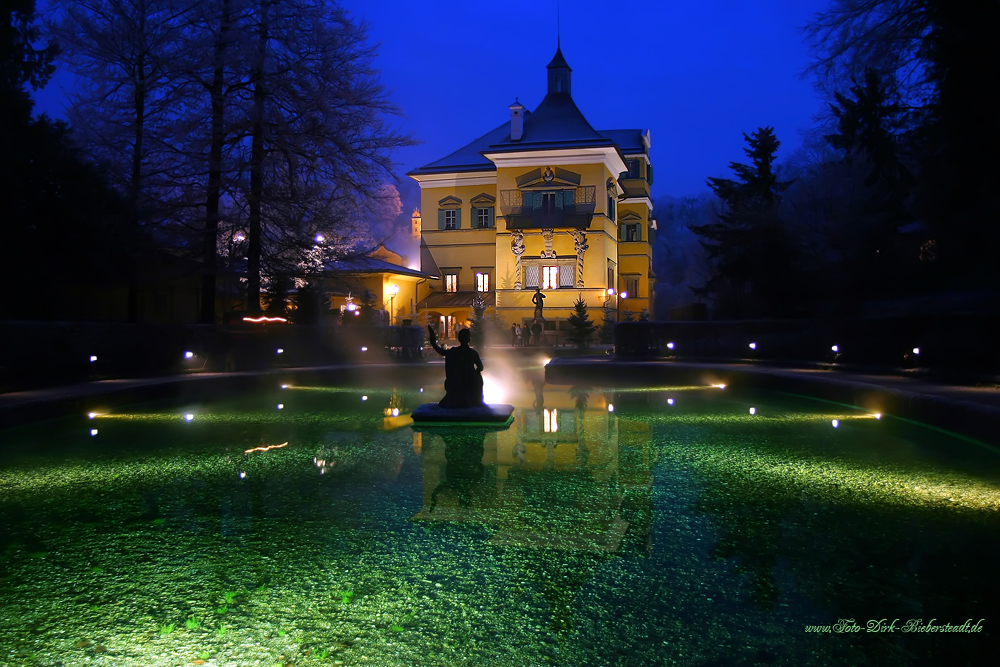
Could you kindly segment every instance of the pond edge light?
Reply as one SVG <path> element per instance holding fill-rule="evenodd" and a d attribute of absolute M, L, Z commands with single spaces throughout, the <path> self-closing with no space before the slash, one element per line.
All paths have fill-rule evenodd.
<path fill-rule="evenodd" d="M 97 357 L 96 355 L 90 355 L 89 360 L 91 363 L 96 362 L 98 358 Z"/>
<path fill-rule="evenodd" d="M 98 434 L 98 429 L 91 429 L 90 431 L 90 435 L 93 436 L 99 435 Z"/>
<path fill-rule="evenodd" d="M 756 348 L 756 342 L 752 342 L 750 343 L 749 344 L 749 348 L 753 350 L 757 349 Z"/>
<path fill-rule="evenodd" d="M 190 413 L 186 413 L 184 416 L 185 421 L 191 422 L 194 418 L 194 415 Z"/>
<path fill-rule="evenodd" d="M 190 351 L 185 351 L 184 356 L 185 359 L 190 359 L 194 357 L 194 353 Z"/>
<path fill-rule="evenodd" d="M 668 342 L 667 344 L 667 348 L 672 350 L 675 346 L 675 343 L 673 342 Z"/>
<path fill-rule="evenodd" d="M 283 323 L 287 322 L 287 318 L 277 317 L 270 317 L 263 316 L 259 317 L 246 317 L 242 318 L 242 321 L 252 323 L 272 323 L 279 322 Z"/>

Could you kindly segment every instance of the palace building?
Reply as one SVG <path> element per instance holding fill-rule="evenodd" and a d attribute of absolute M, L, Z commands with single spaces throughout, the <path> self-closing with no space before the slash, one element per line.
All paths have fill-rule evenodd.
<path fill-rule="evenodd" d="M 438 323 L 441 334 L 449 338 L 472 317 L 472 301 L 479 292 L 507 324 L 531 322 L 535 311 L 532 299 L 538 287 L 543 293 L 546 339 L 560 341 L 575 302 L 582 294 L 595 321 L 601 321 L 606 313 L 615 320 L 652 312 L 654 277 L 651 266 L 651 250 L 656 224 L 651 218 L 650 132 L 637 129 L 595 130 L 574 103 L 571 93 L 571 69 L 558 48 L 548 67 L 547 94 L 533 113 L 516 101 L 510 107 L 510 120 L 448 156 L 407 173 L 421 185 L 421 212 L 414 212 L 414 227 L 421 230 L 421 273 L 440 277 L 419 284 L 417 312 Z"/>

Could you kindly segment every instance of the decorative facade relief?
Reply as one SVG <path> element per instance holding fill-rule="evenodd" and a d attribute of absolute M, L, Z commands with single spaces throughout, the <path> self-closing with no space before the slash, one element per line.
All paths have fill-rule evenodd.
<path fill-rule="evenodd" d="M 554 229 L 549 228 L 542 230 L 542 235 L 545 248 L 541 254 L 541 258 L 546 259 L 556 259 L 556 254 L 553 249 L 553 245 Z"/>
<path fill-rule="evenodd" d="M 522 257 L 525 251 L 523 232 L 515 229 L 512 233 L 511 250 L 515 257 L 515 290 L 522 290 Z"/>
<path fill-rule="evenodd" d="M 576 288 L 584 288 L 584 256 L 586 251 L 589 247 L 586 237 L 586 231 L 575 229 L 571 231 L 574 242 L 576 257 Z"/>

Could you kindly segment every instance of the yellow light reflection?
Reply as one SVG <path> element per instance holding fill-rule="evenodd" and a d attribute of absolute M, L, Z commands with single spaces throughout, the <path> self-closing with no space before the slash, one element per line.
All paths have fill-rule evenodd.
<path fill-rule="evenodd" d="M 290 443 L 286 441 L 284 443 L 276 445 L 258 447 L 246 450 L 245 449 L 245 453 L 250 453 L 254 452 L 259 451 L 263 452 L 285 447 Z"/>

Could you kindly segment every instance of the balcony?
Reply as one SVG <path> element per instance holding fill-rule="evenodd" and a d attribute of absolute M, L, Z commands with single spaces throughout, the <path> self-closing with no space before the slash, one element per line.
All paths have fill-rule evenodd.
<path fill-rule="evenodd" d="M 619 179 L 619 183 L 625 193 L 625 198 L 650 198 L 650 186 L 647 180 L 640 177 L 634 178 L 626 176 Z"/>
<path fill-rule="evenodd" d="M 583 229 L 588 228 L 596 208 L 596 186 L 582 186 L 580 187 L 548 191 L 538 190 L 520 190 L 516 189 L 500 191 L 500 211 L 505 216 L 508 229 L 534 229 L 568 227 Z"/>

